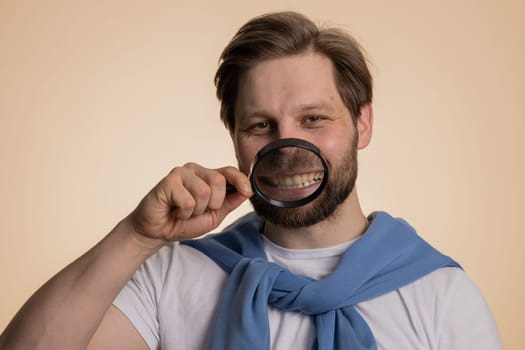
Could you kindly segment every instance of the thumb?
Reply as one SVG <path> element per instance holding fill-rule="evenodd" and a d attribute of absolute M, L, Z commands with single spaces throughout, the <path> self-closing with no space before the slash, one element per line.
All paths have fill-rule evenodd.
<path fill-rule="evenodd" d="M 248 197 L 238 192 L 232 192 L 234 193 L 227 194 L 224 200 L 223 205 L 218 211 L 217 213 L 221 221 L 231 212 L 240 206 Z"/>

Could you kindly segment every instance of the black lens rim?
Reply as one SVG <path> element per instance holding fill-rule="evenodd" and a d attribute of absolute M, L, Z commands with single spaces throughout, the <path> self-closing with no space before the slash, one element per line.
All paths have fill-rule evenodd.
<path fill-rule="evenodd" d="M 317 146 L 305 140 L 296 138 L 285 138 L 270 143 L 262 148 L 256 155 L 250 171 L 250 180 L 253 191 L 257 196 L 266 202 L 274 206 L 282 208 L 296 208 L 305 205 L 309 203 L 319 196 L 324 189 L 327 183 L 329 174 L 328 163 Z M 260 159 L 270 152 L 280 149 L 285 147 L 299 147 L 312 152 L 320 159 L 323 166 L 324 176 L 318 188 L 313 193 L 306 197 L 299 200 L 289 201 L 283 201 L 274 199 L 269 197 L 260 190 L 256 183 L 254 174 Z"/>

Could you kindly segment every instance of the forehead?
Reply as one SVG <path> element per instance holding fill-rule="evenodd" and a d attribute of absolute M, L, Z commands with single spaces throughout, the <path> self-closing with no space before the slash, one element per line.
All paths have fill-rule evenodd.
<path fill-rule="evenodd" d="M 292 113 L 295 108 L 320 104 L 342 106 L 342 101 L 335 82 L 333 65 L 330 59 L 322 54 L 310 51 L 302 54 L 265 60 L 258 63 L 243 74 L 239 82 L 235 111 L 236 119 L 240 116 L 244 116 L 255 110 L 263 109 L 275 113 Z"/>

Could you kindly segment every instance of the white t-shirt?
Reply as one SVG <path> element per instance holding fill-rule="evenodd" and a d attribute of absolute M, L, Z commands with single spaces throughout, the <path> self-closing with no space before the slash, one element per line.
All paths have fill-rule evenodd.
<path fill-rule="evenodd" d="M 404 287 L 355 306 L 367 322 L 375 337 L 379 349 L 408 350 L 412 349 L 453 350 L 496 350 L 502 348 L 494 319 L 480 291 L 462 270 L 457 268 L 442 268 Z M 205 255 L 193 248 L 173 242 L 164 247 L 142 265 L 113 303 L 129 318 L 151 349 L 182 350 L 194 350 L 207 349 L 209 331 L 212 325 L 216 308 L 229 275 Z M 330 274 L 336 267 L 341 256 L 353 242 L 333 247 L 320 249 L 292 250 L 277 246 L 265 238 L 265 249 L 268 259 L 295 273 L 318 279 Z M 269 316 L 272 350 L 310 350 L 315 336 L 315 331 L 311 317 L 298 312 L 284 312 L 269 306 Z"/>

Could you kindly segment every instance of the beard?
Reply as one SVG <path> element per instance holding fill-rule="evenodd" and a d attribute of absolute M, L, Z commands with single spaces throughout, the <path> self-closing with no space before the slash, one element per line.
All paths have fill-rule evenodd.
<path fill-rule="evenodd" d="M 333 216 L 337 209 L 348 197 L 354 188 L 357 177 L 357 131 L 353 136 L 352 142 L 346 151 L 338 164 L 329 165 L 329 177 L 325 188 L 318 197 L 311 202 L 303 206 L 296 208 L 282 208 L 271 205 L 256 195 L 251 197 L 250 200 L 255 211 L 261 217 L 275 225 L 290 228 L 299 228 L 313 225 Z"/>

